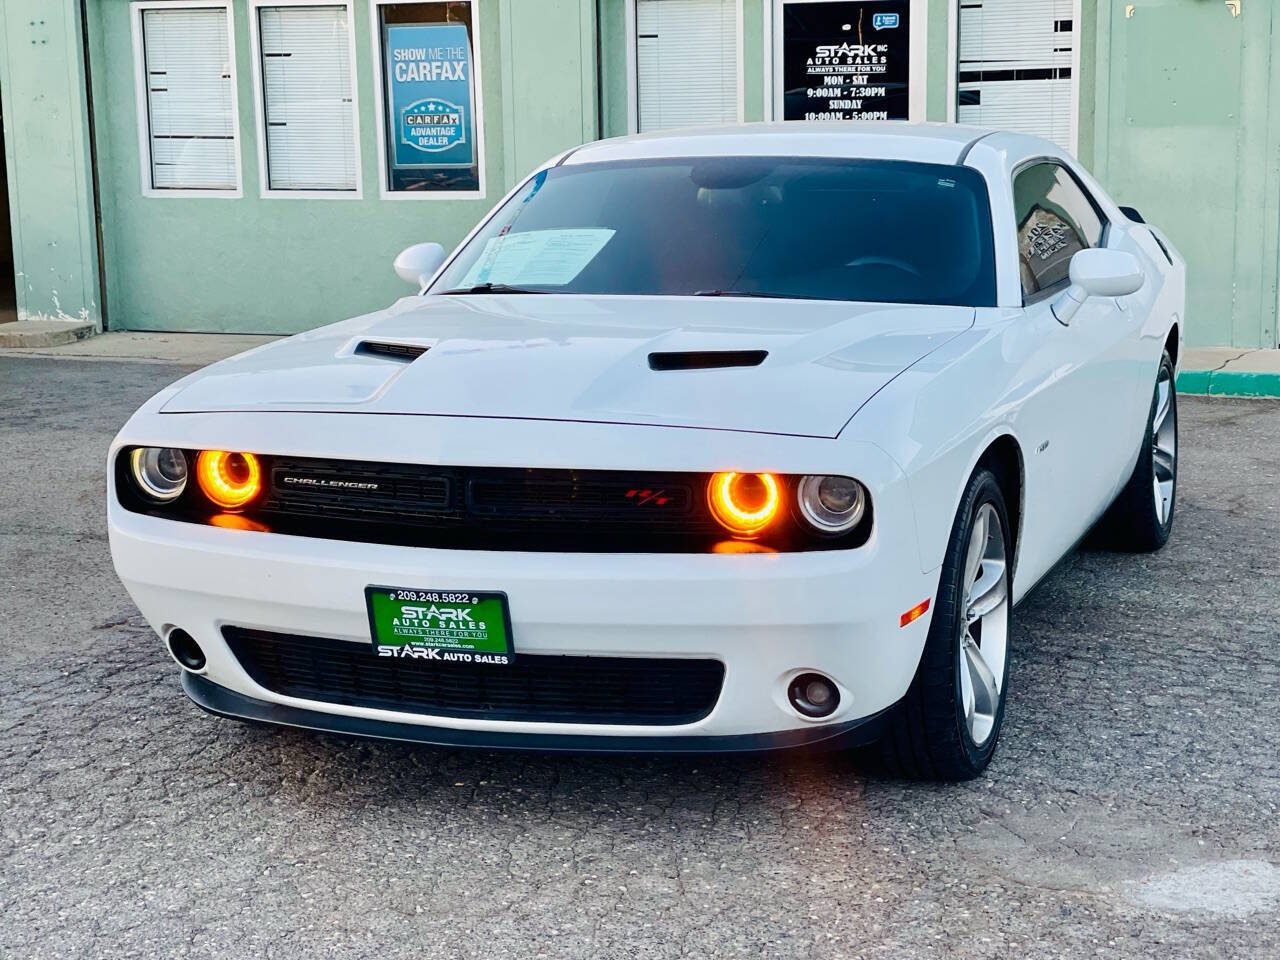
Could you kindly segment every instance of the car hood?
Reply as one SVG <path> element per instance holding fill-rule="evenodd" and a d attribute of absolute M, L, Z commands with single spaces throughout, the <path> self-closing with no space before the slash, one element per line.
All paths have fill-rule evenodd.
<path fill-rule="evenodd" d="M 380 312 L 310 331 L 213 365 L 187 379 L 163 406 L 163 412 L 289 411 L 456 416 L 623 423 L 723 429 L 834 438 L 860 406 L 898 374 L 973 324 L 973 308 L 730 298 L 660 298 L 539 295 L 411 296 Z M 650 353 L 694 353 L 707 351 L 766 351 L 763 361 L 751 366 L 654 370 Z M 415 358 L 386 352 L 424 350 Z"/>

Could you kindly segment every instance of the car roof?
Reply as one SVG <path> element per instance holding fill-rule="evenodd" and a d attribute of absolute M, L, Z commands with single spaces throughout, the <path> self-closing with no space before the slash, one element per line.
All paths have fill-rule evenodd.
<path fill-rule="evenodd" d="M 791 156 L 880 159 L 955 164 L 970 144 L 995 131 L 953 124 L 862 121 L 855 123 L 844 121 L 789 121 L 680 129 L 602 140 L 577 148 L 560 160 L 561 165 L 625 160 L 707 156 Z"/>

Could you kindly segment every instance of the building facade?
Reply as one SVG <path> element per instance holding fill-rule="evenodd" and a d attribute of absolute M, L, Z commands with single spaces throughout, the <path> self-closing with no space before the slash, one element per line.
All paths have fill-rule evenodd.
<path fill-rule="evenodd" d="M 547 157 L 589 139 L 693 124 L 812 118 L 952 121 L 1007 128 L 1049 137 L 1076 153 L 1115 196 L 1164 228 L 1191 262 L 1187 338 L 1197 344 L 1276 346 L 1280 244 L 1280 13 L 1263 0 L 339 0 L 6 0 L 0 8 L 0 89 L 14 284 L 0 262 L 0 316 L 86 318 L 109 329 L 291 333 L 378 308 L 406 291 L 389 267 L 400 248 L 425 239 L 454 245 L 493 203 Z"/>

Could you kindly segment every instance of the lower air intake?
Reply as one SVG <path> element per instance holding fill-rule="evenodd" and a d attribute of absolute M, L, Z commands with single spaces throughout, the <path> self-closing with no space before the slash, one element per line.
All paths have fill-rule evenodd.
<path fill-rule="evenodd" d="M 274 693 L 313 701 L 445 717 L 525 721 L 666 726 L 696 722 L 710 713 L 720 694 L 725 669 L 720 661 L 707 659 L 553 656 L 518 653 L 512 666 L 486 666 L 376 658 L 369 644 L 224 626 L 222 633 L 234 655 L 255 683 Z"/>

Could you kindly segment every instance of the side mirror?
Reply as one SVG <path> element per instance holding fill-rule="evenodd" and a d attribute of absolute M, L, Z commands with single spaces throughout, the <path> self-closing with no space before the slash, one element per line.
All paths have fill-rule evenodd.
<path fill-rule="evenodd" d="M 395 271 L 400 278 L 416 287 L 421 288 L 427 283 L 445 261 L 447 253 L 441 244 L 432 242 L 413 244 L 403 250 L 395 259 L 393 265 Z"/>
<path fill-rule="evenodd" d="M 1069 270 L 1071 285 L 1052 306 L 1054 316 L 1066 326 L 1089 297 L 1121 297 L 1137 292 L 1145 284 L 1145 277 L 1137 260 L 1130 253 L 1102 248 L 1080 250 L 1071 258 Z"/>

